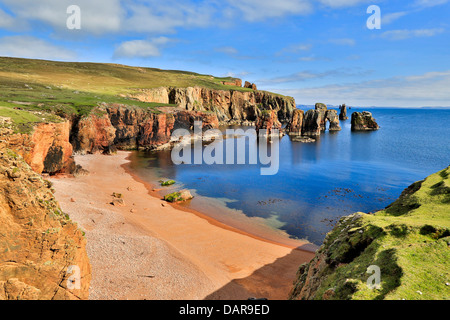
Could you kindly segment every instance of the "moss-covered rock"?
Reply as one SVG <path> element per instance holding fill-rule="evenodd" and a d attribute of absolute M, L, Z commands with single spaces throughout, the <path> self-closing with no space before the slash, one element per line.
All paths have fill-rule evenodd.
<path fill-rule="evenodd" d="M 340 300 L 345 299 L 449 299 L 450 295 L 449 279 L 450 278 L 450 204 L 446 187 L 449 183 L 450 167 L 421 181 L 414 183 L 403 192 L 399 199 L 385 209 L 371 215 L 360 213 L 341 218 L 339 222 L 327 236 L 311 262 L 300 266 L 290 299 Z M 378 288 L 370 288 L 367 284 L 370 274 L 366 272 L 369 266 L 379 266 L 381 273 L 381 282 Z"/>

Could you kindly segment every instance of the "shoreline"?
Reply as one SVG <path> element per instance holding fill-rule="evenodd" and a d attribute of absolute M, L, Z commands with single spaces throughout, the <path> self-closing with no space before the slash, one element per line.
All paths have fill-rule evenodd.
<path fill-rule="evenodd" d="M 89 171 L 90 175 L 73 178 L 65 176 L 51 178 L 56 191 L 55 195 L 62 209 L 86 232 L 88 253 L 92 268 L 90 299 L 194 299 L 223 299 L 244 300 L 250 297 L 286 300 L 299 266 L 311 260 L 315 253 L 258 237 L 226 225 L 212 218 L 179 205 L 171 205 L 161 200 L 159 195 L 153 194 L 152 187 L 127 169 L 131 152 L 121 152 L 114 156 L 97 155 L 76 156 L 76 161 Z M 117 207 L 110 204 L 113 192 L 122 193 L 125 203 L 124 207 Z"/>
<path fill-rule="evenodd" d="M 279 236 L 277 240 L 273 240 L 266 237 L 254 234 L 252 232 L 240 229 L 224 222 L 222 222 L 210 216 L 195 209 L 191 208 L 175 203 L 165 202 L 167 205 L 179 210 L 191 213 L 207 221 L 211 224 L 220 228 L 244 235 L 262 241 L 277 245 L 284 246 L 290 249 L 311 252 L 315 252 L 319 247 L 304 240 L 300 240 L 290 239 Z M 131 153 L 126 159 L 128 162 L 121 165 L 127 173 L 136 181 L 144 185 L 147 189 L 149 195 L 162 201 L 162 197 L 157 190 L 156 186 L 144 180 L 135 173 L 133 171 L 130 167 L 130 162 Z M 294 243 L 300 244 L 298 246 L 292 245 Z"/>

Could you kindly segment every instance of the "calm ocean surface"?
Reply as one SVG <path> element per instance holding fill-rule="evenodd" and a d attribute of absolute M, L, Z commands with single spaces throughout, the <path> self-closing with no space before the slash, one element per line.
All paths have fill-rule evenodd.
<path fill-rule="evenodd" d="M 306 239 L 319 246 L 338 217 L 360 211 L 371 212 L 384 208 L 398 197 L 404 188 L 412 183 L 450 165 L 450 109 L 407 109 L 363 108 L 371 112 L 382 129 L 374 132 L 355 133 L 350 131 L 350 120 L 341 121 L 342 131 L 335 133 L 324 132 L 316 143 L 293 142 L 285 135 L 280 142 L 280 165 L 278 174 L 273 176 L 260 176 L 260 165 L 173 165 L 170 151 L 148 152 L 135 152 L 131 158 L 131 169 L 149 183 L 157 185 L 159 179 L 173 179 L 177 181 L 176 185 L 162 190 L 162 195 L 183 188 L 192 189 L 196 197 L 185 205 L 225 222 L 230 212 L 251 217 L 263 218 L 253 220 L 286 233 L 292 238 Z M 363 110 L 354 107 L 348 113 L 350 118 L 352 112 Z"/>

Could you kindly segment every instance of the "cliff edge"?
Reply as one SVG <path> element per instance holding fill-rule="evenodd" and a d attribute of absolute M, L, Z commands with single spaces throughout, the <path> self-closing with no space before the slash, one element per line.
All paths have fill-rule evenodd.
<path fill-rule="evenodd" d="M 327 236 L 311 262 L 300 267 L 298 273 L 298 277 L 289 298 L 301 300 L 370 300 L 385 299 L 389 300 L 450 299 L 450 167 L 413 184 L 402 192 L 400 198 L 385 209 L 373 214 L 358 213 L 341 218 L 339 222 Z M 379 267 L 379 283 L 376 282 L 375 271 Z"/>
<path fill-rule="evenodd" d="M 85 246 L 85 240 L 83 234 L 73 222 L 62 212 L 54 198 L 50 183 L 37 174 L 23 159 L 20 155 L 8 148 L 5 143 L 0 142 L 0 294 L 0 300 L 48 300 L 52 299 L 65 300 L 87 299 L 91 274 L 90 266 Z M 72 276 L 79 277 L 79 282 L 74 283 L 73 290 L 69 289 L 67 280 Z"/>

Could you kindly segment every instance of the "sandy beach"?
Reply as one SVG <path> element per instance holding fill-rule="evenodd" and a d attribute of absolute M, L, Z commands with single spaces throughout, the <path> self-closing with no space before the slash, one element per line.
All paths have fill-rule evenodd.
<path fill-rule="evenodd" d="M 151 188 L 125 170 L 128 152 L 119 152 L 115 156 L 93 155 L 76 156 L 75 161 L 89 171 L 89 175 L 76 177 L 60 176 L 51 178 L 62 210 L 86 232 L 87 248 L 92 268 L 92 278 L 89 298 L 94 300 L 101 299 L 245 299 L 251 298 L 286 299 L 299 266 L 313 258 L 315 253 L 264 240 L 229 227 L 204 216 L 168 204 L 151 192 Z M 114 192 L 123 194 L 124 206 L 111 206 Z"/>

